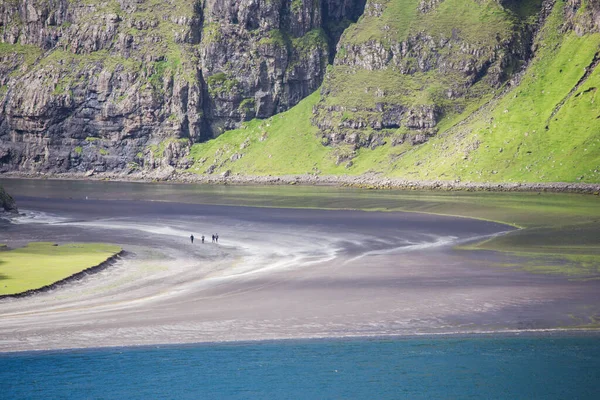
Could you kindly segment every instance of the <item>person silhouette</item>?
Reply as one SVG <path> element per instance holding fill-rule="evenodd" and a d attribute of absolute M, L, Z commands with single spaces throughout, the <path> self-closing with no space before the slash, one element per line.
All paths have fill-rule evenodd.
<path fill-rule="evenodd" d="M 203 244 L 205 240 L 205 236 L 203 234 L 201 237 L 201 241 Z"/>
<path fill-rule="evenodd" d="M 215 234 L 215 242 L 218 243 L 219 236 L 217 235 L 219 234 Z"/>
<path fill-rule="evenodd" d="M 191 235 L 190 236 L 191 243 L 195 242 L 194 241 L 194 237 L 193 234 Z"/>

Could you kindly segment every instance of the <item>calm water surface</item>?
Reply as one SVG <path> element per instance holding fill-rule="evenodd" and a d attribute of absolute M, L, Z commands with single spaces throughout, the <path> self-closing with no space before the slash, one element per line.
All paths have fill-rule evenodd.
<path fill-rule="evenodd" d="M 235 399 L 258 398 L 317 399 L 596 399 L 600 393 L 600 342 L 597 337 L 483 337 L 460 338 L 367 340 L 287 341 L 247 344 L 221 344 L 178 347 L 126 348 L 76 351 L 0 354 L 0 378 L 3 384 L 2 398 L 7 399 Z"/>

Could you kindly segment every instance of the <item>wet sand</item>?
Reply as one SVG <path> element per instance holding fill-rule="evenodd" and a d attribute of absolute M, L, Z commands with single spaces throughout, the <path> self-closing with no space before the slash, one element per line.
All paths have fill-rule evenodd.
<path fill-rule="evenodd" d="M 600 281 L 570 280 L 564 277 L 533 274 L 497 266 L 516 261 L 511 257 L 488 252 L 469 252 L 452 249 L 456 244 L 477 240 L 514 229 L 497 223 L 412 213 L 389 213 L 215 206 L 156 202 L 17 197 L 19 208 L 27 214 L 10 223 L 0 221 L 0 241 L 14 247 L 33 241 L 75 241 L 119 243 L 130 255 L 109 268 L 49 292 L 30 297 L 0 300 L 0 352 L 10 351 L 220 341 L 295 338 L 499 332 L 564 328 L 590 323 L 590 317 L 600 315 Z M 219 244 L 209 243 L 213 232 L 220 234 Z M 204 245 L 199 242 L 203 233 L 208 239 Z M 191 233 L 197 238 L 193 245 L 188 239 Z"/>

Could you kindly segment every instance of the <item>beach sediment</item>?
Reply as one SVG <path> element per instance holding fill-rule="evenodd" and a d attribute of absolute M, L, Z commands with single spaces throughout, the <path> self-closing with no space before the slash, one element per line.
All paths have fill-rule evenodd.
<path fill-rule="evenodd" d="M 16 224 L 0 233 L 0 239 L 55 237 L 71 241 L 85 235 L 87 241 L 116 242 L 136 253 L 100 274 L 51 292 L 3 302 L 0 314 L 0 351 L 44 350 L 48 349 L 327 337 L 360 337 L 545 330 L 580 327 L 597 328 L 594 317 L 598 315 L 599 281 L 530 273 L 506 266 L 520 262 L 518 256 L 500 253 L 455 251 L 454 245 L 506 232 L 509 227 L 488 221 L 415 213 L 392 213 L 294 208 L 280 210 L 212 205 L 129 200 L 116 201 L 97 199 L 97 193 L 106 191 L 105 185 L 88 185 L 86 191 L 94 201 L 64 198 L 24 197 L 23 208 L 67 218 L 72 223 Z M 217 232 L 224 238 L 222 244 L 191 245 L 189 232 Z M 42 191 L 53 185 L 34 185 Z M 170 194 L 179 188 L 168 188 Z"/>
<path fill-rule="evenodd" d="M 507 192 L 550 192 L 563 193 L 600 194 L 600 183 L 548 182 L 475 182 L 455 180 L 440 180 L 422 181 L 385 177 L 378 174 L 369 174 L 354 176 L 315 175 L 308 174 L 273 176 L 269 175 L 264 176 L 229 174 L 214 175 L 180 172 L 170 169 L 127 173 L 110 172 L 92 173 L 67 173 L 55 174 L 12 172 L 1 174 L 5 178 L 19 178 L 73 180 L 97 180 L 139 182 L 158 182 L 162 181 L 176 183 L 204 184 L 239 185 L 282 185 L 333 186 L 383 190 L 390 189 L 456 191 L 484 191 Z"/>

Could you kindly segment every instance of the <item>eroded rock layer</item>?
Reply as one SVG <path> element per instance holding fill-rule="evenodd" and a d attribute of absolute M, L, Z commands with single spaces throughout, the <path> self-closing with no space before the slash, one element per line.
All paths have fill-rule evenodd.
<path fill-rule="evenodd" d="M 600 0 L 165 0 L 4 0 L 0 4 L 0 172 L 87 172 L 185 169 L 192 164 L 191 145 L 217 136 L 253 118 L 268 118 L 292 107 L 320 87 L 320 96 L 312 111 L 311 124 L 319 129 L 316 139 L 323 145 L 339 148 L 337 163 L 350 166 L 359 148 L 374 149 L 383 145 L 419 145 L 466 118 L 489 101 L 515 87 L 543 41 L 535 40 L 551 13 L 560 8 L 561 22 L 555 34 L 589 35 L 600 31 Z M 596 57 L 586 71 L 594 71 L 600 57 Z"/>
<path fill-rule="evenodd" d="M 268 117 L 292 106 L 319 87 L 342 30 L 361 15 L 364 0 L 241 0 L 208 0 L 200 2 L 188 0 L 109 0 L 97 2 L 86 0 L 4 0 L 0 5 L 0 171 L 17 170 L 39 172 L 134 170 L 141 168 L 186 168 L 190 144 L 213 137 L 245 120 Z"/>

